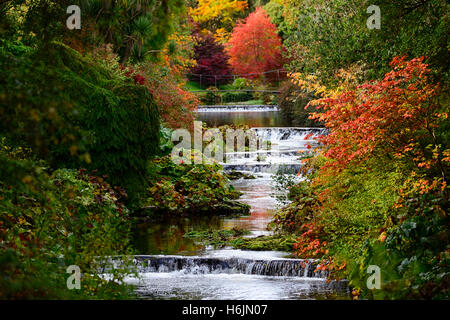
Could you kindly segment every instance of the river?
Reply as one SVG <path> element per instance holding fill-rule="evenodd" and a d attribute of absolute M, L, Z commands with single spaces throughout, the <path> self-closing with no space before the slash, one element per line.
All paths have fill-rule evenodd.
<path fill-rule="evenodd" d="M 198 108 L 197 120 L 207 123 L 210 128 L 226 124 L 246 124 L 264 141 L 271 141 L 271 149 L 229 154 L 224 165 L 224 171 L 236 170 L 254 175 L 257 179 L 238 179 L 231 182 L 235 188 L 243 193 L 239 200 L 251 206 L 250 215 L 241 218 L 203 217 L 170 219 L 157 223 L 153 222 L 140 224 L 136 227 L 134 244 L 141 255 L 136 257 L 140 274 L 140 278 L 128 277 L 126 281 L 136 286 L 136 292 L 144 299 L 225 299 L 229 300 L 254 299 L 270 300 L 289 299 L 348 299 L 350 295 L 344 281 L 327 283 L 325 275 L 314 271 L 314 262 L 295 259 L 287 252 L 264 251 L 249 251 L 226 248 L 218 250 L 200 245 L 183 236 L 190 231 L 239 228 L 247 229 L 251 232 L 248 236 L 253 237 L 270 234 L 267 227 L 279 203 L 276 196 L 283 192 L 277 189 L 273 177 L 276 172 L 295 173 L 299 170 L 298 150 L 306 150 L 306 145 L 315 142 L 304 138 L 309 134 L 320 134 L 324 130 L 320 128 L 299 128 L 291 127 L 281 117 L 276 107 L 260 106 L 237 106 L 230 109 L 222 108 Z"/>

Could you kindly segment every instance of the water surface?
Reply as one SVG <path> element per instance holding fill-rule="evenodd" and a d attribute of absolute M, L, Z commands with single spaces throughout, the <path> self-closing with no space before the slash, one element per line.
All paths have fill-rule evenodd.
<path fill-rule="evenodd" d="M 136 285 L 136 291 L 142 298 L 151 299 L 227 299 L 231 300 L 252 299 L 270 300 L 289 299 L 349 299 L 349 293 L 345 283 L 329 283 L 320 275 L 307 270 L 297 276 L 282 276 L 289 273 L 282 263 L 262 274 L 247 273 L 231 268 L 218 267 L 212 264 L 226 265 L 232 259 L 256 259 L 259 266 L 269 265 L 275 259 L 289 259 L 287 265 L 297 265 L 288 252 L 263 251 L 259 252 L 226 248 L 218 250 L 210 247 L 205 247 L 183 236 L 188 232 L 196 231 L 241 228 L 249 230 L 252 237 L 271 234 L 267 227 L 279 205 L 276 196 L 288 190 L 277 190 L 273 177 L 276 172 L 287 172 L 296 173 L 301 165 L 298 151 L 306 151 L 308 145 L 315 144 L 309 134 L 322 134 L 324 130 L 315 128 L 293 128 L 281 118 L 280 111 L 268 111 L 201 112 L 196 117 L 212 127 L 228 124 L 247 125 L 255 131 L 259 138 L 271 141 L 271 149 L 228 154 L 223 164 L 225 171 L 236 170 L 255 175 L 255 179 L 239 179 L 231 182 L 234 187 L 244 194 L 239 200 L 251 206 L 249 217 L 231 218 L 210 216 L 170 219 L 158 222 L 151 222 L 138 225 L 135 234 L 135 245 L 141 255 L 160 255 L 166 259 L 185 262 L 175 262 L 175 269 L 168 269 L 161 259 L 160 265 L 149 272 L 145 268 L 141 273 L 141 279 L 127 278 L 128 282 Z M 250 260 L 246 268 L 252 271 L 252 263 Z M 187 257 L 180 260 L 177 256 Z"/>

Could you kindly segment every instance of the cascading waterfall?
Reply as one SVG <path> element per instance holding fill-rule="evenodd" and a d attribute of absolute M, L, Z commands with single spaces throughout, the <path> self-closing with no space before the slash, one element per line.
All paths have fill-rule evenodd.
<path fill-rule="evenodd" d="M 264 140 L 275 141 L 298 140 L 303 140 L 307 135 L 312 134 L 313 136 L 322 135 L 326 133 L 326 128 L 314 128 L 292 127 L 283 127 L 267 128 L 261 127 L 259 128 L 252 128 L 251 130 L 255 131 L 258 137 Z M 308 141 L 313 140 L 312 138 L 309 138 Z"/>
<path fill-rule="evenodd" d="M 132 256 L 129 264 L 125 264 L 120 257 L 112 257 L 98 268 L 99 273 L 110 276 L 113 268 L 130 268 L 130 276 L 123 280 L 136 286 L 136 291 L 141 298 L 158 299 L 221 299 L 237 300 L 254 299 L 258 300 L 327 298 L 331 295 L 340 298 L 348 298 L 348 287 L 345 281 L 326 281 L 327 272 L 317 269 L 318 260 L 291 259 L 288 252 L 237 250 L 227 247 L 223 249 L 215 249 L 207 246 L 199 251 L 185 245 L 184 240 L 176 238 L 172 240 L 181 249 L 175 252 L 153 251 L 154 252 L 140 251 L 147 255 Z M 198 119 L 207 123 L 209 127 L 244 124 L 248 125 L 253 135 L 257 140 L 256 149 L 252 139 L 252 144 L 240 150 L 225 150 L 222 164 L 225 172 L 238 171 L 245 174 L 236 174 L 231 183 L 234 188 L 243 193 L 239 200 L 251 206 L 250 215 L 243 217 L 223 217 L 221 229 L 246 229 L 251 233 L 245 237 L 257 237 L 271 234 L 266 225 L 271 221 L 278 202 L 276 195 L 285 192 L 275 188 L 273 184 L 274 173 L 297 173 L 301 167 L 299 150 L 308 151 L 308 145 L 315 146 L 314 136 L 327 134 L 326 129 L 319 128 L 282 127 L 289 124 L 281 121 L 277 106 L 228 106 L 199 106 L 198 111 Z M 200 224 L 188 227 L 176 228 L 177 232 L 170 231 L 170 235 L 177 237 L 191 230 L 203 230 L 204 226 Z M 168 255 L 153 255 L 162 252 Z M 290 178 L 301 179 L 301 177 L 291 176 Z M 140 277 L 134 276 L 135 271 Z"/>
<path fill-rule="evenodd" d="M 239 258 L 235 257 L 223 258 L 188 256 L 160 256 L 140 255 L 133 258 L 132 262 L 139 273 L 161 273 L 180 272 L 186 274 L 213 274 L 224 273 L 231 274 L 236 273 L 254 275 L 295 277 L 326 278 L 327 272 L 316 270 L 317 264 L 317 260 L 295 259 L 270 259 L 264 260 Z M 102 273 L 123 266 L 119 258 L 109 259 L 101 269 Z"/>
<path fill-rule="evenodd" d="M 251 132 L 255 134 L 257 140 L 262 149 L 237 152 L 229 152 L 225 154 L 223 165 L 225 172 L 236 171 L 243 171 L 257 173 L 295 173 L 299 171 L 302 163 L 298 160 L 299 156 L 298 150 L 305 148 L 306 150 L 306 145 L 316 145 L 315 137 L 326 134 L 326 129 L 322 128 L 283 127 L 276 127 L 274 128 L 250 128 Z"/>

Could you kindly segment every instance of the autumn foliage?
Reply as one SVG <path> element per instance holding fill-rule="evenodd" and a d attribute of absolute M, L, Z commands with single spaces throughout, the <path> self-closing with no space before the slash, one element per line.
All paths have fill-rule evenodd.
<path fill-rule="evenodd" d="M 228 50 L 230 57 L 230 62 L 235 73 L 240 74 L 247 74 L 260 73 L 271 70 L 278 69 L 282 66 L 282 44 L 277 32 L 276 26 L 272 24 L 270 18 L 262 8 L 258 8 L 247 17 L 243 23 L 239 23 L 233 31 L 232 36 L 228 44 Z"/>
<path fill-rule="evenodd" d="M 202 30 L 213 34 L 216 41 L 221 44 L 226 42 L 229 37 L 229 33 L 233 27 L 237 16 L 243 13 L 248 7 L 247 1 L 233 0 L 199 0 L 197 6 L 194 8 L 190 8 L 189 12 L 192 19 Z"/>
<path fill-rule="evenodd" d="M 424 298 L 445 295 L 448 278 L 441 273 L 447 268 L 448 238 L 448 172 L 450 165 L 450 150 L 448 146 L 448 106 L 443 98 L 441 84 L 433 82 L 430 69 L 423 56 L 409 60 L 404 57 L 395 57 L 390 64 L 391 70 L 381 80 L 368 82 L 361 85 L 345 84 L 346 90 L 321 90 L 322 98 L 310 102 L 305 109 L 314 107 L 322 112 L 313 112 L 310 118 L 322 121 L 328 130 L 326 134 L 318 138 L 320 143 L 315 157 L 305 159 L 303 172 L 310 180 L 307 197 L 297 198 L 282 217 L 295 213 L 295 221 L 299 221 L 300 236 L 294 246 L 297 254 L 302 257 L 317 257 L 322 259 L 320 270 L 340 269 L 336 265 L 347 264 L 346 276 L 359 294 L 370 295 L 365 288 L 365 269 L 368 265 L 385 263 L 384 290 L 377 296 L 383 298 L 389 296 Z M 414 282 L 415 290 L 398 291 L 398 286 L 407 286 Z"/>
<path fill-rule="evenodd" d="M 396 57 L 390 64 L 393 69 L 381 81 L 368 83 L 358 86 L 356 90 L 343 92 L 336 97 L 320 99 L 311 104 L 318 104 L 317 108 L 322 108 L 325 112 L 312 114 L 313 118 L 324 122 L 330 131 L 328 135 L 322 137 L 321 141 L 326 147 L 325 156 L 331 159 L 327 164 L 335 169 L 344 169 L 351 164 L 355 165 L 372 156 L 376 150 L 384 154 L 390 153 L 397 157 L 411 157 L 412 161 L 419 167 L 439 166 L 438 161 L 443 157 L 440 153 L 425 162 L 425 156 L 419 142 L 428 137 L 432 143 L 434 139 L 434 132 L 440 119 L 448 116 L 437 112 L 439 105 L 433 99 L 439 91 L 439 85 L 434 85 L 428 81 L 428 75 L 430 71 L 423 57 L 407 61 L 404 57 L 400 58 Z"/>
<path fill-rule="evenodd" d="M 216 42 L 213 36 L 208 34 L 204 35 L 196 32 L 195 36 L 196 44 L 194 48 L 194 59 L 198 62 L 190 71 L 192 80 L 203 83 L 201 85 L 214 85 L 223 83 L 230 80 L 231 68 L 228 62 L 229 57 L 225 51 L 224 46 Z"/>

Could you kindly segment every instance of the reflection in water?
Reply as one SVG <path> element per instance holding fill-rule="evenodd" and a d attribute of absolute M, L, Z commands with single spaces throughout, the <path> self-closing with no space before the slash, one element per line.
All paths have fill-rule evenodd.
<path fill-rule="evenodd" d="M 261 300 L 279 300 L 316 299 L 348 299 L 349 297 L 347 290 L 338 284 L 338 288 L 332 284 L 328 284 L 323 279 L 319 279 L 299 277 L 279 277 L 239 274 L 219 274 L 187 275 L 180 272 L 173 272 L 169 273 L 146 273 L 142 275 L 141 281 L 134 278 L 125 279 L 127 282 L 137 285 L 137 293 L 147 299 L 210 299 L 233 300 L 244 300 L 248 299 Z"/>
<path fill-rule="evenodd" d="M 204 231 L 208 230 L 221 229 L 223 223 L 222 219 L 216 216 L 199 216 L 201 217 L 179 218 L 170 218 L 158 221 L 143 222 L 136 225 L 134 232 L 134 246 L 138 253 L 147 255 L 154 254 L 194 254 L 198 251 L 205 248 L 201 245 L 197 244 L 192 240 L 184 237 L 187 232 L 194 231 Z"/>
<path fill-rule="evenodd" d="M 215 112 L 197 113 L 197 120 L 204 122 L 210 127 L 216 127 L 224 125 L 248 125 L 248 127 L 285 127 L 290 125 L 282 116 L 280 111 L 264 111 L 262 112 Z"/>

